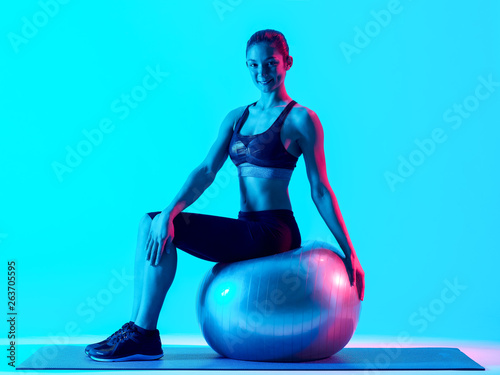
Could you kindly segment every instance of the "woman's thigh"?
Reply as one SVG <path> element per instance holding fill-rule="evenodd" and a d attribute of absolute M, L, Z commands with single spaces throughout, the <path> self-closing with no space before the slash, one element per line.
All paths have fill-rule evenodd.
<path fill-rule="evenodd" d="M 174 229 L 174 237 L 173 242 L 176 247 L 192 255 L 205 260 L 216 262 L 232 262 L 266 256 L 290 250 L 300 245 L 300 235 L 297 228 L 293 227 L 294 222 L 266 216 L 265 220 L 251 219 L 236 219 L 211 215 L 186 212 L 181 212 L 173 219 Z M 147 214 L 153 219 L 160 211 Z"/>

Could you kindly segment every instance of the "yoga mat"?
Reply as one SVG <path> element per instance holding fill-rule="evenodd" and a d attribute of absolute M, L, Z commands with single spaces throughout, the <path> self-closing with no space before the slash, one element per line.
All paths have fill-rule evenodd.
<path fill-rule="evenodd" d="M 208 346 L 199 346 L 189 345 L 183 346 L 163 345 L 164 356 L 160 360 L 146 361 L 106 362 L 94 361 L 85 355 L 83 345 L 47 345 L 41 347 L 17 367 L 17 370 L 51 370 L 55 369 L 74 370 L 245 370 L 486 370 L 457 348 L 441 347 L 381 348 L 344 348 L 334 355 L 326 359 L 314 361 L 289 363 L 281 362 L 260 362 L 236 360 L 221 356 Z"/>

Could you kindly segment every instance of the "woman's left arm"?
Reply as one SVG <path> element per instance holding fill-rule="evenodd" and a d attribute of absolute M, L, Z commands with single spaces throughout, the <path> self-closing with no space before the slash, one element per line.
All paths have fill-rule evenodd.
<path fill-rule="evenodd" d="M 364 272 L 361 266 L 349 236 L 336 198 L 327 178 L 324 148 L 324 138 L 323 129 L 318 117 L 314 111 L 308 109 L 296 115 L 297 121 L 296 125 L 298 132 L 297 142 L 303 153 L 306 166 L 307 175 L 311 186 L 311 196 L 320 214 L 336 239 L 339 245 L 342 249 L 346 257 L 343 259 L 351 284 L 356 284 L 358 291 L 359 299 L 364 300 Z"/>

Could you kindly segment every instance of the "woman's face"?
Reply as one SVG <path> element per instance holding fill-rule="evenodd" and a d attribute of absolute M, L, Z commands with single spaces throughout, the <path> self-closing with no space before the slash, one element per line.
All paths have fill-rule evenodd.
<path fill-rule="evenodd" d="M 246 63 L 253 81 L 259 90 L 266 92 L 270 92 L 275 90 L 281 86 L 284 82 L 286 72 L 290 67 L 285 65 L 286 61 L 283 61 L 283 56 L 277 49 L 265 42 L 261 42 L 253 45 L 248 49 Z"/>

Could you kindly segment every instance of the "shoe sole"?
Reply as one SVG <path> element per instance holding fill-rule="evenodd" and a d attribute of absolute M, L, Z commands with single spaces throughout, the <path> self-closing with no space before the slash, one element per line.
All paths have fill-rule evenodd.
<path fill-rule="evenodd" d="M 107 339 L 95 344 L 91 344 L 91 349 L 93 349 L 97 347 L 101 346 L 108 342 L 109 340 Z M 90 357 L 90 352 L 89 354 L 90 349 L 88 350 L 87 348 L 84 350 L 86 355 Z"/>
<path fill-rule="evenodd" d="M 85 353 L 88 357 L 90 355 L 89 350 L 85 349 Z"/>
<path fill-rule="evenodd" d="M 104 342 L 93 344 L 91 345 L 94 345 L 90 347 L 90 349 L 85 348 L 85 350 L 84 350 L 86 355 L 89 356 L 90 356 L 90 350 L 98 347 L 103 345 L 108 341 L 102 341 Z"/>
<path fill-rule="evenodd" d="M 160 358 L 164 356 L 163 352 L 162 354 L 154 355 L 150 355 L 136 354 L 124 357 L 116 358 L 102 358 L 96 357 L 92 355 L 89 355 L 90 358 L 97 361 L 123 361 L 144 360 L 155 360 Z"/>

